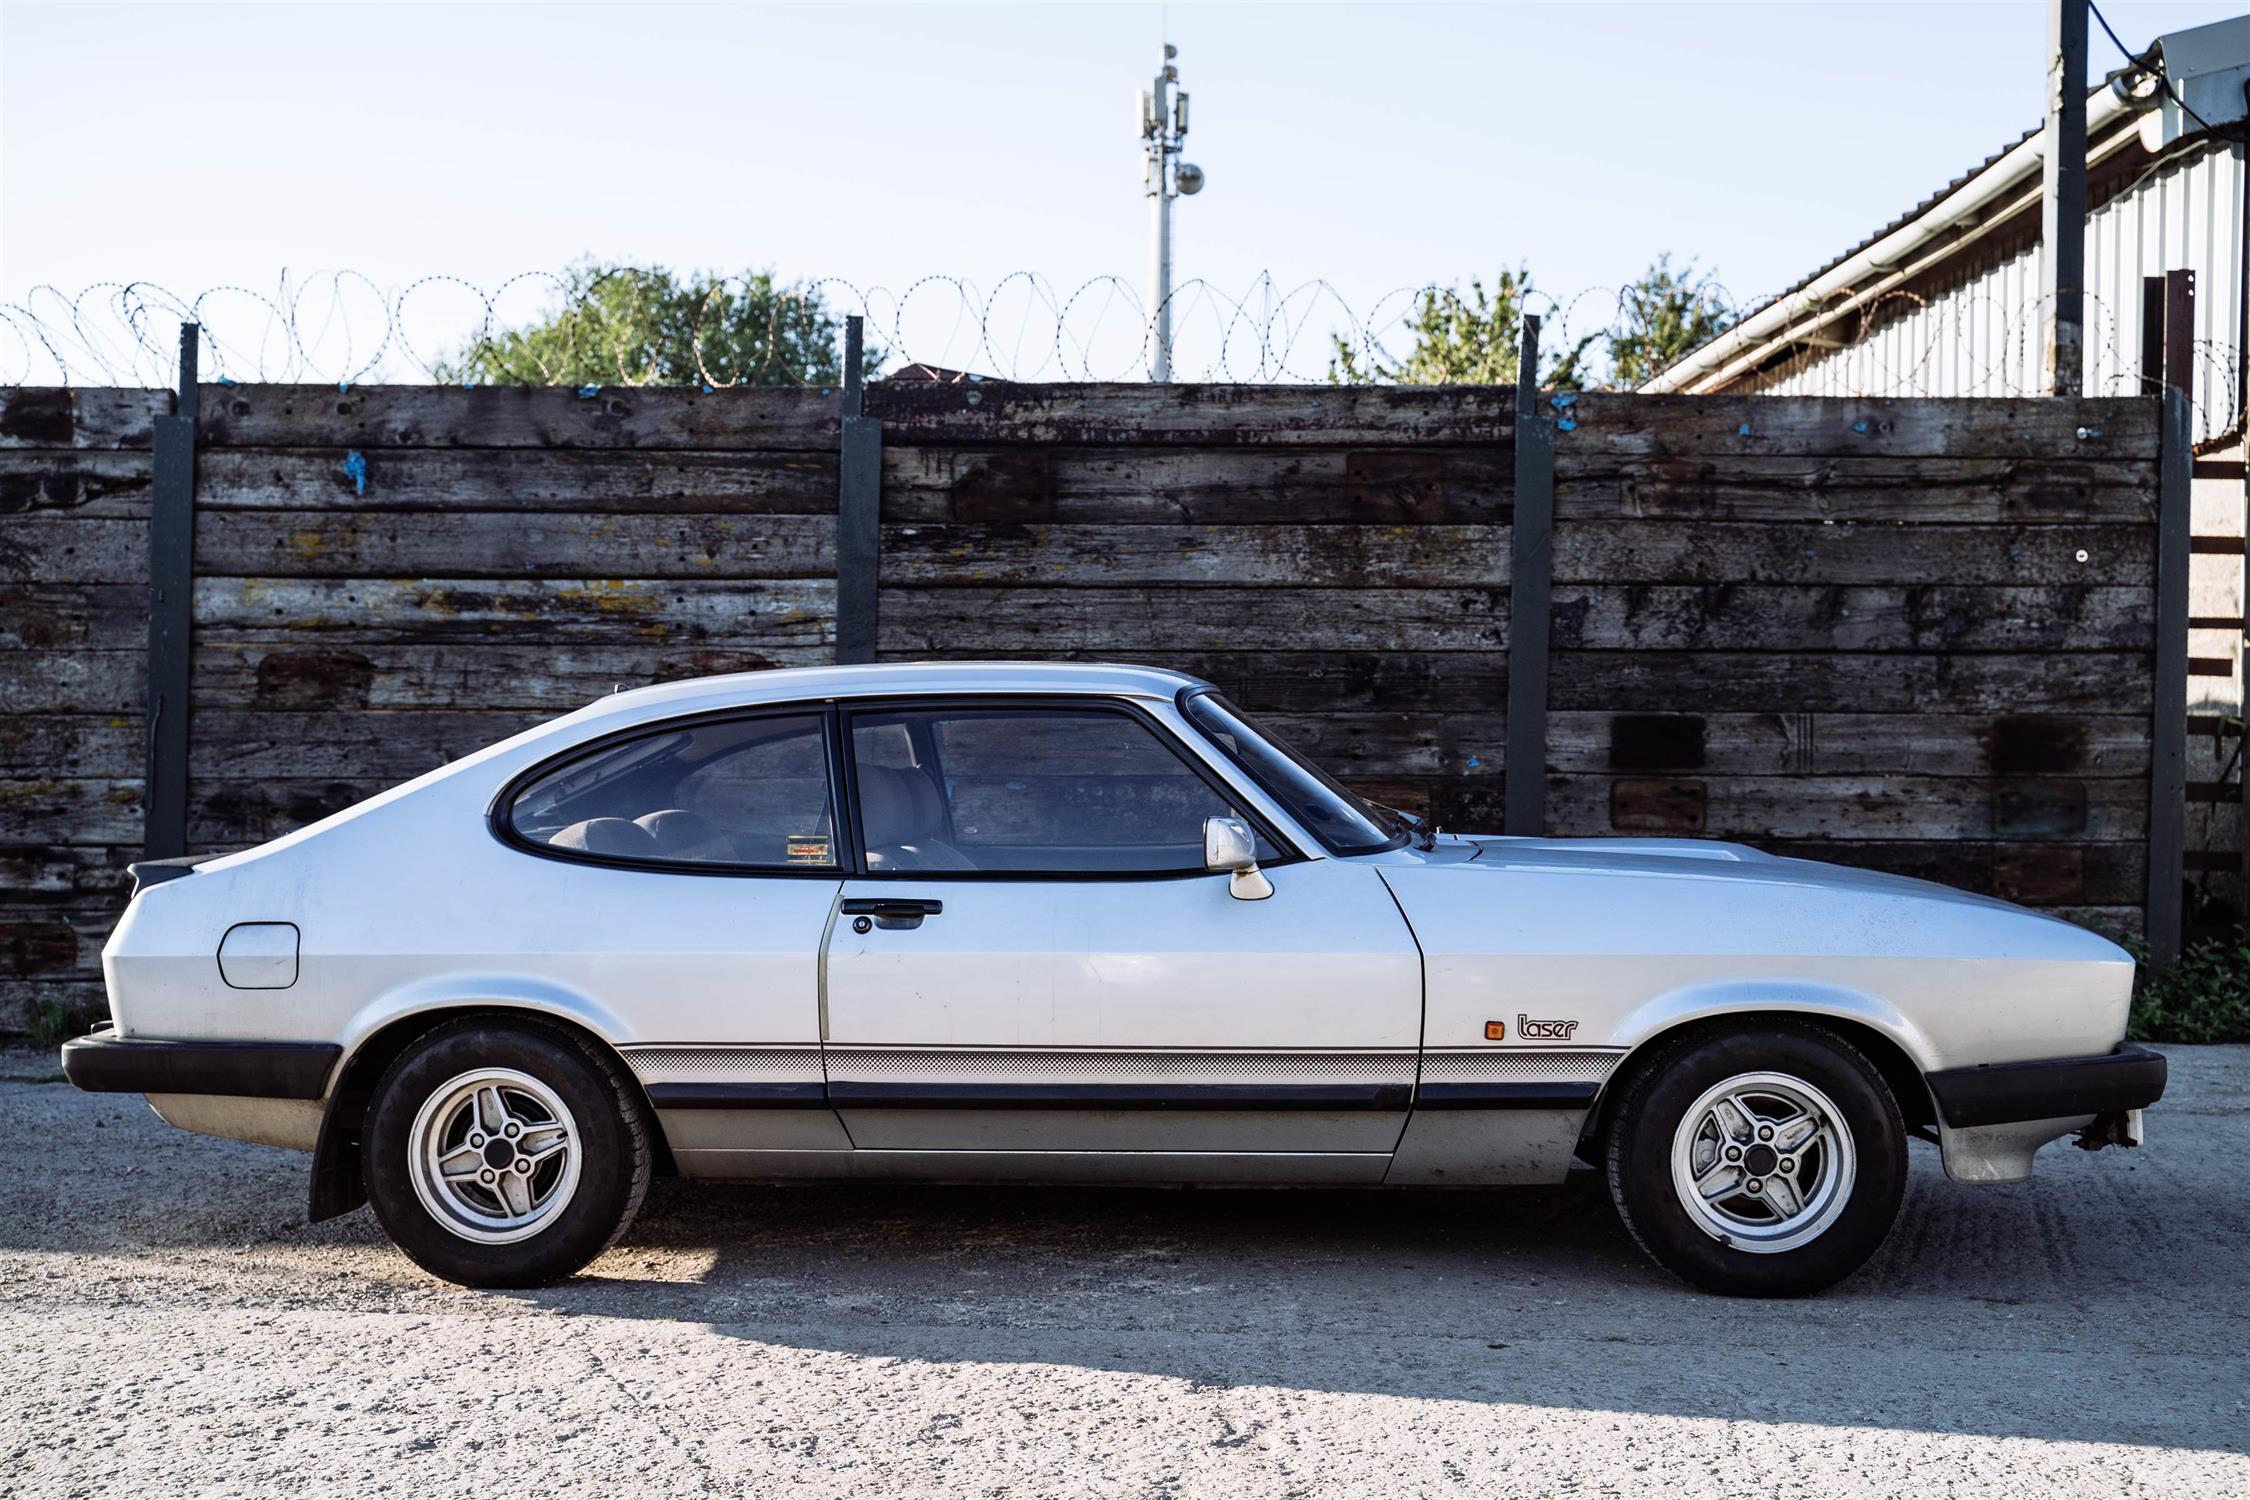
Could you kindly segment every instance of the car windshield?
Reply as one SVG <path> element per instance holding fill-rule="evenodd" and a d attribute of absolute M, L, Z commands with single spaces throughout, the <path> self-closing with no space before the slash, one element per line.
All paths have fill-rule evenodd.
<path fill-rule="evenodd" d="M 1331 852 L 1341 854 L 1362 853 L 1399 847 L 1408 838 L 1407 826 L 1393 815 L 1351 792 L 1216 692 L 1197 692 L 1183 706 L 1187 717 L 1261 786 L 1319 838 Z"/>

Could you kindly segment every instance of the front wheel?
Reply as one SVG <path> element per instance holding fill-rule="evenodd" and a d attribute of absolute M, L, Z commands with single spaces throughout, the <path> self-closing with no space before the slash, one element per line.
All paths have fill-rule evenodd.
<path fill-rule="evenodd" d="M 1775 1022 L 1753 1031 L 1691 1034 L 1664 1045 L 1629 1080 L 1609 1137 L 1607 1163 L 1612 1195 L 1629 1230 L 1655 1261 L 1701 1287 L 1729 1295 L 1790 1296 L 1824 1289 L 1854 1272 L 1880 1247 L 1896 1219 L 1906 1176 L 1906 1131 L 1898 1108 L 1878 1070 L 1859 1050 L 1829 1029 L 1811 1023 Z"/>
<path fill-rule="evenodd" d="M 535 1286 L 571 1275 L 623 1235 L 640 1208 L 652 1170 L 650 1136 L 639 1100 L 617 1063 L 599 1047 L 574 1033 L 533 1021 L 466 1020 L 440 1027 L 411 1046 L 385 1073 L 375 1089 L 363 1138 L 363 1170 L 371 1202 L 391 1239 L 425 1271 L 465 1286 Z"/>

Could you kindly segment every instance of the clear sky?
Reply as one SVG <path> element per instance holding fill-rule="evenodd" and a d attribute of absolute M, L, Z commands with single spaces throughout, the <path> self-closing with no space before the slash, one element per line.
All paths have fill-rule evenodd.
<path fill-rule="evenodd" d="M 1133 109 L 1167 28 L 1194 108 L 1189 148 L 1210 186 L 1176 210 L 1178 272 L 1236 298 L 1324 281 L 1362 318 L 1389 292 L 1524 264 L 1558 297 L 1615 286 L 1664 250 L 1716 269 L 1740 302 L 1788 285 L 2039 120 L 2045 6 L 2022 3 L 1723 5 L 480 5 L 118 6 L 0 3 L 0 303 L 22 303 L 36 286 L 142 280 L 185 294 L 350 267 L 382 292 L 347 286 L 346 310 L 438 273 L 484 285 L 582 257 L 835 278 L 862 289 L 920 359 L 959 359 L 961 296 L 940 275 L 993 295 L 993 347 L 1052 345 L 1019 272 L 1036 272 L 1058 301 L 1104 273 L 1142 282 L 1147 228 Z M 2102 8 L 2129 44 L 2241 11 L 2244 0 L 2107 0 Z M 409 330 L 440 345 L 475 320 L 475 303 L 440 282 L 409 299 Z M 1344 319 L 1338 302 L 1301 296 L 1304 368 L 1322 363 L 1319 330 Z M 1072 311 L 1081 324 L 1107 304 L 1099 284 Z M 2096 29 L 2095 74 L 2119 60 Z"/>

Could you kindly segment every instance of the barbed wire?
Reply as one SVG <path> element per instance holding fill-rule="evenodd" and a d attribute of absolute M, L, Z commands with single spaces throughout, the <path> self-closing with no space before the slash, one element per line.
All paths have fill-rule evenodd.
<path fill-rule="evenodd" d="M 530 326 L 597 329 L 615 301 L 677 288 L 665 272 L 621 269 L 520 272 L 490 284 L 440 272 L 387 288 L 355 269 L 281 276 L 271 292 L 233 283 L 182 296 L 151 282 L 102 282 L 71 293 L 45 284 L 0 309 L 0 383 L 169 387 L 176 378 L 178 324 L 199 324 L 203 378 L 234 383 L 579 383 L 590 364 L 605 384 L 685 383 L 681 371 L 655 368 L 641 347 L 544 347 L 515 336 Z M 1154 321 L 1138 288 L 1122 276 L 1093 276 L 1065 291 L 1037 272 L 1013 271 L 987 286 L 953 275 L 925 275 L 897 291 L 824 276 L 784 285 L 732 276 L 709 284 L 694 315 L 691 362 L 703 387 L 832 381 L 841 369 L 834 338 L 844 316 L 859 315 L 882 372 L 945 379 L 1088 381 L 1146 379 L 1155 349 Z M 1779 298 L 1780 325 L 1795 331 L 1740 389 L 1859 397 L 2040 394 L 2039 357 L 2047 301 L 2036 293 L 2005 299 L 1983 278 L 1937 296 L 1900 289 Z M 1198 278 L 1172 292 L 1170 356 L 1175 380 L 1225 383 L 1324 383 L 1336 379 L 1429 378 L 1413 357 L 1422 329 L 1480 316 L 1453 285 L 1394 288 L 1358 309 L 1326 279 L 1285 284 L 1266 271 L 1237 294 Z M 1521 293 L 1518 310 L 1542 316 L 1544 348 L 1576 354 L 1575 378 L 1592 387 L 1618 383 L 1618 344 L 1634 332 L 1634 288 L 1591 287 L 1559 298 L 1533 285 Z M 2092 292 L 2085 294 L 2090 394 L 2138 393 L 2137 327 Z M 2223 340 L 2198 340 L 2194 348 L 2199 437 L 2231 429 L 2242 406 L 2235 350 Z M 1688 287 L 1694 310 L 1724 328 L 1755 312 L 1772 317 L 1777 298 L 1736 299 L 1715 278 Z M 763 289 L 767 326 L 740 348 L 741 330 L 728 322 Z"/>

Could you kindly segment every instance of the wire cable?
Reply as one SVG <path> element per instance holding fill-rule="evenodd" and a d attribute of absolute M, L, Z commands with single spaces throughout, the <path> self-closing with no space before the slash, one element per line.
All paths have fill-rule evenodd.
<path fill-rule="evenodd" d="M 2089 11 L 2113 44 L 2128 61 L 2150 69 L 2174 103 L 2203 130 L 2210 131 L 2214 128 L 2186 104 L 2161 67 L 2153 67 L 2145 61 L 2146 54 L 2135 54 L 2126 47 L 2097 5 L 2088 0 Z"/>

